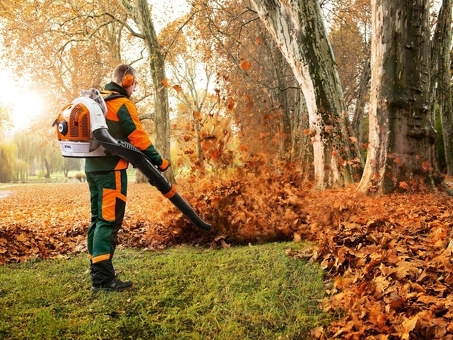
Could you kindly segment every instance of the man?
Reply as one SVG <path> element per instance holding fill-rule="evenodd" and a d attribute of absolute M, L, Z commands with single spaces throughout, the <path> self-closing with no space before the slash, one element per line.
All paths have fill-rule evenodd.
<path fill-rule="evenodd" d="M 91 223 L 88 230 L 88 249 L 90 256 L 92 287 L 92 292 L 104 291 L 125 291 L 132 287 L 132 282 L 119 280 L 116 276 L 112 261 L 117 242 L 117 235 L 122 223 L 125 211 L 127 191 L 127 175 L 126 171 L 128 164 L 125 160 L 109 153 L 103 157 L 86 159 L 85 170 L 90 192 L 91 208 Z M 102 92 L 107 107 L 106 120 L 110 134 L 117 139 L 127 141 L 147 155 L 153 164 L 157 166 L 163 172 L 170 166 L 170 162 L 161 157 L 150 141 L 139 120 L 135 104 L 129 99 L 137 87 L 137 74 L 135 69 L 125 64 L 120 64 L 114 69 L 111 82 L 107 84 Z"/>

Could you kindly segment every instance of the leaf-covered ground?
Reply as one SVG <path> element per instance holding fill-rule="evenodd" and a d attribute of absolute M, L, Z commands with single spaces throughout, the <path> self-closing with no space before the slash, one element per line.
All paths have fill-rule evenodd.
<path fill-rule="evenodd" d="M 314 192 L 300 180 L 294 171 L 278 175 L 271 171 L 261 171 L 260 175 L 244 173 L 238 179 L 197 181 L 188 178 L 178 190 L 203 218 L 214 226 L 211 232 L 196 229 L 154 188 L 146 184 L 130 184 L 127 211 L 120 240 L 124 246 L 161 249 L 175 244 L 192 243 L 213 247 L 237 243 L 261 242 L 288 239 L 317 241 L 310 252 L 288 251 L 289 256 L 318 262 L 325 268 L 329 296 L 323 303 L 326 312 L 340 313 L 341 318 L 326 329 L 316 329 L 312 331 L 313 338 L 378 339 L 453 339 L 453 297 L 451 293 L 453 284 L 452 252 L 448 245 L 451 237 L 453 199 L 444 193 L 397 194 L 383 197 L 368 197 L 357 193 L 354 187 L 323 192 Z M 86 183 L 68 183 L 12 186 L 0 188 L 0 263 L 17 262 L 37 257 L 46 258 L 85 251 L 85 236 L 89 221 L 89 195 Z"/>

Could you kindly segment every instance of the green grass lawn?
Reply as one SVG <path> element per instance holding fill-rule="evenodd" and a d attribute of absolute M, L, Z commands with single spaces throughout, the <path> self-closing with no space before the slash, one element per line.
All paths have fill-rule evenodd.
<path fill-rule="evenodd" d="M 134 281 L 134 288 L 126 292 L 105 292 L 91 294 L 88 267 L 87 255 L 44 261 L 32 261 L 19 264 L 0 266 L 0 339 L 232 339 L 307 339 L 312 328 L 328 324 L 331 320 L 318 309 L 318 301 L 324 297 L 323 272 L 317 265 L 308 264 L 301 260 L 295 260 L 285 255 L 285 248 L 296 248 L 302 245 L 291 243 L 271 243 L 245 247 L 235 247 L 219 250 L 210 250 L 191 247 L 180 247 L 157 251 L 118 249 L 114 261 L 116 268 L 121 271 L 120 278 Z"/>

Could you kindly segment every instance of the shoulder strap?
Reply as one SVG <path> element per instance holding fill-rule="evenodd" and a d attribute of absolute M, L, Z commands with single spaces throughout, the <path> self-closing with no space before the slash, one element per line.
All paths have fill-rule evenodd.
<path fill-rule="evenodd" d="M 126 96 L 121 94 L 117 92 L 111 91 L 101 91 L 101 95 L 103 96 L 104 101 L 107 101 L 119 98 L 126 98 Z"/>

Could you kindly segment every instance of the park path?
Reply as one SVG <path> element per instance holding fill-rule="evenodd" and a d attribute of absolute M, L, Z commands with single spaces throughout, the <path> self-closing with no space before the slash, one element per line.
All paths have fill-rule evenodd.
<path fill-rule="evenodd" d="M 0 191 L 0 199 L 2 199 L 8 197 L 10 195 L 10 191 Z"/>

